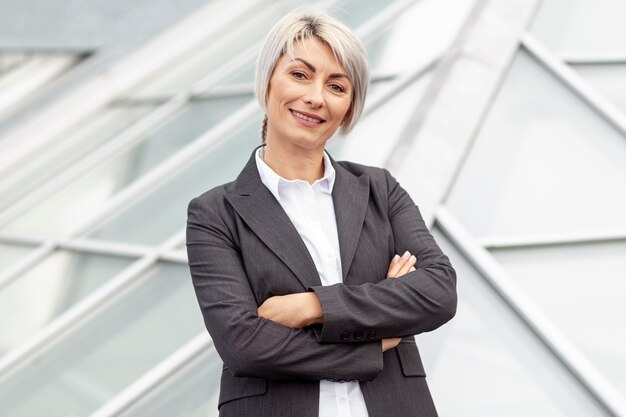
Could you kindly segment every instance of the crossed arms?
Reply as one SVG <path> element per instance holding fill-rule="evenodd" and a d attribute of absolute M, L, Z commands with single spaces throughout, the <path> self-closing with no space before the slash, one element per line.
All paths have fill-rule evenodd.
<path fill-rule="evenodd" d="M 456 273 L 429 233 L 416 205 L 390 174 L 385 171 L 388 195 L 389 219 L 393 231 L 395 248 L 408 251 L 419 258 L 418 267 L 397 278 L 359 285 L 335 285 L 311 287 L 323 312 L 323 325 L 293 328 L 263 317 L 247 278 L 241 257 L 231 232 L 221 215 L 218 205 L 196 198 L 188 206 L 187 248 L 193 283 L 206 326 L 223 361 L 235 376 L 245 376 L 275 379 L 300 379 L 372 380 L 382 371 L 384 339 L 395 339 L 435 329 L 452 318 L 456 310 Z M 346 329 L 360 329 L 375 328 L 376 338 L 357 342 L 342 340 L 341 333 Z"/>

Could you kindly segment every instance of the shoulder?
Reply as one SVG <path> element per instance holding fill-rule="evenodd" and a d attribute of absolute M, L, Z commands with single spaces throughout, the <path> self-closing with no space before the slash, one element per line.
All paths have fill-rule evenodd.
<path fill-rule="evenodd" d="M 226 195 L 230 193 L 234 184 L 234 181 L 220 185 L 210 189 L 199 195 L 191 199 L 188 205 L 188 216 L 194 213 L 201 213 L 205 216 L 217 216 L 222 217 L 226 210 L 228 210 L 228 205 L 226 201 Z"/>
<path fill-rule="evenodd" d="M 378 189 L 387 191 L 391 185 L 395 184 L 395 180 L 387 169 L 379 167 L 366 165 L 349 161 L 337 161 L 337 163 L 348 171 L 356 176 L 360 176 L 366 174 L 370 179 L 371 188 Z"/>

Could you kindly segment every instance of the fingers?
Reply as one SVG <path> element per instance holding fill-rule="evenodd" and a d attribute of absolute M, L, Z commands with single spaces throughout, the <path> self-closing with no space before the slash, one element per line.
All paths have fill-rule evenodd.
<path fill-rule="evenodd" d="M 416 257 L 412 255 L 407 251 L 400 257 L 399 255 L 395 255 L 390 264 L 387 275 L 387 278 L 398 277 L 403 275 L 411 271 L 415 270 L 414 266 L 416 262 Z"/>

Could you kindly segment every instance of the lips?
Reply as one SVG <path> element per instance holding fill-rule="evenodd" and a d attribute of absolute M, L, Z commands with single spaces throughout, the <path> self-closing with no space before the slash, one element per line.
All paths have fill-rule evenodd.
<path fill-rule="evenodd" d="M 325 122 L 325 120 L 318 116 L 310 113 L 290 109 L 290 111 L 294 116 L 298 118 L 312 123 L 316 123 L 320 124 Z"/>

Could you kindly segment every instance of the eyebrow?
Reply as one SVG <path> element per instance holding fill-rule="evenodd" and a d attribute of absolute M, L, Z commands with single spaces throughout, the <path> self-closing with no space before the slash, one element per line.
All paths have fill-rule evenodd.
<path fill-rule="evenodd" d="M 294 58 L 294 61 L 299 61 L 303 63 L 306 66 L 313 72 L 315 73 L 316 71 L 316 67 L 312 64 L 305 60 L 301 58 Z M 350 78 L 347 74 L 343 73 L 333 73 L 329 75 L 329 78 L 345 78 L 349 80 L 350 80 Z"/>

